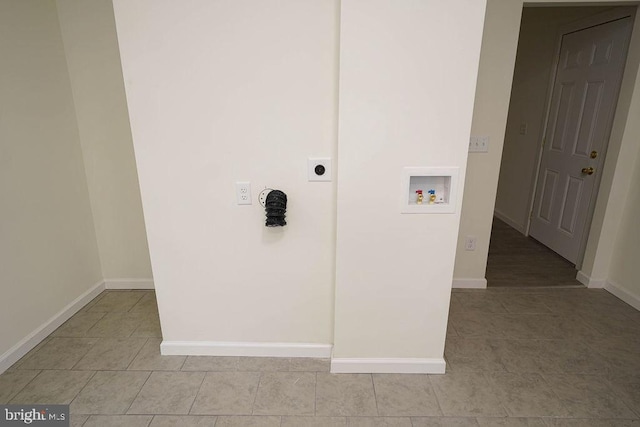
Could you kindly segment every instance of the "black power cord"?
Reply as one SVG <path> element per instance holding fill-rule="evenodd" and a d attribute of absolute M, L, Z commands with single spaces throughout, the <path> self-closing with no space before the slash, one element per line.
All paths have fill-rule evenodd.
<path fill-rule="evenodd" d="M 279 190 L 272 190 L 267 195 L 265 203 L 266 217 L 266 222 L 265 224 L 267 227 L 286 226 L 285 215 L 286 211 L 287 197 L 285 193 Z"/>

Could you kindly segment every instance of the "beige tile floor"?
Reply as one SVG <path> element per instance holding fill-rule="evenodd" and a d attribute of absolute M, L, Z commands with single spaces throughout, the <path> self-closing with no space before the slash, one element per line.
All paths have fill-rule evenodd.
<path fill-rule="evenodd" d="M 161 336 L 153 291 L 105 291 L 0 377 L 0 403 L 70 403 L 72 426 L 279 426 L 286 427 L 379 426 L 640 426 L 640 313 L 603 290 L 536 288 L 507 289 L 501 288 L 478 291 L 453 291 L 446 347 L 447 371 L 446 375 L 330 374 L 328 360 L 256 358 L 159 356 Z"/>

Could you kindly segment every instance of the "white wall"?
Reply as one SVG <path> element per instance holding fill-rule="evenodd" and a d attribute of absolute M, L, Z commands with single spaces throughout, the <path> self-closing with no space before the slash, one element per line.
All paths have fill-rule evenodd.
<path fill-rule="evenodd" d="M 335 208 L 334 183 L 307 183 L 307 156 L 336 156 L 338 0 L 312 2 L 229 0 L 213 2 L 206 0 L 115 0 L 114 7 L 148 238 L 165 344 L 181 341 L 202 343 L 214 355 L 222 342 L 293 343 L 333 343 Z M 287 227 L 274 229 L 264 227 L 264 210 L 257 202 L 257 193 L 265 187 L 278 188 L 288 193 Z M 236 206 L 235 181 L 251 181 L 254 205 Z"/>
<path fill-rule="evenodd" d="M 114 285 L 113 281 L 129 281 L 133 279 L 151 281 L 151 271 L 126 101 L 111 0 L 57 0 L 57 6 L 76 112 L 80 139 L 82 147 L 102 269 L 108 285 Z"/>
<path fill-rule="evenodd" d="M 511 86 L 502 83 L 513 81 L 514 61 L 502 61 L 503 57 L 508 54 L 515 55 L 518 39 L 512 36 L 519 30 L 522 5 L 512 0 L 488 0 L 483 34 L 477 85 L 475 97 L 471 135 L 490 137 L 490 147 L 488 153 L 469 153 L 460 228 L 456 254 L 453 287 L 486 287 L 485 275 L 498 178 L 499 169 L 505 132 L 505 122 L 509 105 Z M 475 251 L 465 251 L 465 239 L 469 235 L 477 238 Z"/>
<path fill-rule="evenodd" d="M 116 0 L 114 6 L 159 307 L 167 351 L 196 351 L 219 355 L 221 342 L 333 343 L 334 257 L 338 256 L 335 355 L 342 358 L 363 357 L 442 358 L 461 198 L 454 215 L 400 215 L 398 202 L 402 166 L 435 165 L 458 166 L 463 181 L 484 10 L 484 2 L 458 1 L 444 5 L 414 1 L 343 1 L 340 13 L 337 1 L 312 2 L 193 1 L 177 4 L 171 1 Z M 255 194 L 265 186 L 280 188 L 289 194 L 288 225 L 285 229 L 265 229 L 261 206 L 235 206 L 234 181 L 251 180 Z M 331 155 L 339 168 L 339 202 L 332 184 L 306 183 L 306 156 Z M 340 15 L 340 152 L 336 160 L 338 38 Z M 334 219 L 336 208 L 339 218 L 337 256 Z M 434 62 L 457 64 L 455 68 L 433 67 Z M 436 34 L 451 34 L 445 42 Z"/>
<path fill-rule="evenodd" d="M 0 275 L 2 307 L 0 311 L 0 372 L 28 349 L 30 335 L 102 279 L 71 89 L 54 0 L 8 0 L 0 2 L 0 155 Z"/>
<path fill-rule="evenodd" d="M 640 218 L 640 176 L 640 145 L 638 145 L 633 175 L 631 179 L 632 184 L 627 195 L 626 201 L 622 210 L 622 217 L 613 252 L 608 280 L 610 286 L 616 287 L 611 291 L 623 291 L 621 297 L 640 310 L 640 286 L 638 266 L 638 260 L 640 256 L 640 227 L 638 227 L 638 218 Z M 640 113 L 640 104 L 635 104 L 633 111 L 636 115 Z"/>
<path fill-rule="evenodd" d="M 341 11 L 338 203 L 336 291 L 336 320 L 333 371 L 348 367 L 365 371 L 394 371 L 407 360 L 418 359 L 411 371 L 434 371 L 445 366 L 442 359 L 461 205 L 459 196 L 455 214 L 401 215 L 399 202 L 401 173 L 405 166 L 451 166 L 460 168 L 460 183 L 464 178 L 482 31 L 485 2 L 476 0 L 437 2 L 414 0 L 343 0 Z"/>

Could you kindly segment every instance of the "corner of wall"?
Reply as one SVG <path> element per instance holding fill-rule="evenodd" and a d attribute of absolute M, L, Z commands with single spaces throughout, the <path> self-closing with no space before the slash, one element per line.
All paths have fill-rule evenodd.
<path fill-rule="evenodd" d="M 607 280 L 603 287 L 609 292 L 634 308 L 640 311 L 640 295 L 634 293 L 628 290 L 621 285 L 611 280 Z"/>
<path fill-rule="evenodd" d="M 486 278 L 453 278 L 452 288 L 457 289 L 487 289 L 487 282 Z"/>
<path fill-rule="evenodd" d="M 588 288 L 604 288 L 606 281 L 605 279 L 596 279 L 592 278 L 589 274 L 584 271 L 580 270 L 576 276 L 576 280 L 583 284 Z"/>
<path fill-rule="evenodd" d="M 382 373 L 405 374 L 444 374 L 446 370 L 446 361 L 442 358 L 341 358 L 331 358 L 331 373 L 335 374 L 346 373 Z"/>
<path fill-rule="evenodd" d="M 104 279 L 105 289 L 110 290 L 151 290 L 155 289 L 154 282 L 152 278 L 146 279 L 134 279 L 120 278 L 116 279 Z"/>
<path fill-rule="evenodd" d="M 98 282 L 92 286 L 85 292 L 75 299 L 62 309 L 21 340 L 0 356 L 0 375 L 14 364 L 70 318 L 101 293 L 105 288 L 104 282 Z"/>

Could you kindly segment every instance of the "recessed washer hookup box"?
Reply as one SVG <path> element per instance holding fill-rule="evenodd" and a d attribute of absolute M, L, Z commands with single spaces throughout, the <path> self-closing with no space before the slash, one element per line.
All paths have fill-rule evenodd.
<path fill-rule="evenodd" d="M 405 167 L 402 172 L 402 181 L 400 207 L 400 212 L 404 214 L 456 213 L 457 206 L 458 173 L 460 168 L 454 167 Z"/>

